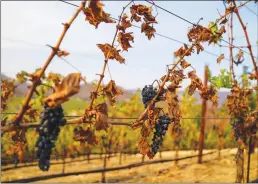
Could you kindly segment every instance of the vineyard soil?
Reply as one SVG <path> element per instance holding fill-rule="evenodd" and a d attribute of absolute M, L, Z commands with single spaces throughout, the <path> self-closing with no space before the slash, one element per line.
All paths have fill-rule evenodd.
<path fill-rule="evenodd" d="M 121 170 L 117 171 L 107 172 L 106 177 L 107 182 L 235 182 L 236 171 L 234 159 L 236 149 L 226 150 L 221 151 L 221 158 L 218 160 L 218 152 L 210 155 L 205 155 L 203 158 L 204 164 L 197 164 L 197 157 L 195 158 L 177 161 L 179 165 L 175 166 L 175 162 L 168 162 L 142 166 L 134 168 Z M 52 165 L 49 172 L 43 172 L 39 170 L 37 166 L 20 168 L 6 171 L 2 171 L 1 178 L 2 176 L 2 182 L 38 176 L 57 174 L 62 173 L 63 169 L 62 163 L 57 165 Z M 90 170 L 103 168 L 103 160 L 100 159 L 96 160 L 91 160 L 89 165 L 87 160 L 79 162 L 67 163 L 65 166 L 65 173 Z M 74 176 L 60 177 L 46 180 L 42 180 L 39 182 L 101 182 L 101 173 L 89 174 Z M 258 170 L 257 165 L 258 159 L 257 150 L 256 153 L 252 154 L 251 161 L 251 165 L 250 180 L 252 181 L 258 178 L 257 174 Z M 134 163 L 140 163 L 142 160 L 142 156 L 139 154 L 135 155 L 123 155 L 122 162 L 122 166 Z M 115 157 L 111 157 L 107 163 L 107 168 L 118 167 L 119 166 L 119 154 Z M 167 159 L 174 158 L 175 152 L 170 151 L 168 152 L 162 152 L 162 159 Z M 179 151 L 179 157 L 183 157 L 198 154 L 194 151 Z M 152 160 L 159 160 L 160 158 L 159 152 Z M 212 150 L 204 150 L 204 153 L 210 152 Z M 145 158 L 145 162 L 150 159 Z M 65 160 L 69 162 L 69 159 Z M 9 165 L 4 167 L 10 167 Z M 246 178 L 246 172 L 244 177 Z"/>

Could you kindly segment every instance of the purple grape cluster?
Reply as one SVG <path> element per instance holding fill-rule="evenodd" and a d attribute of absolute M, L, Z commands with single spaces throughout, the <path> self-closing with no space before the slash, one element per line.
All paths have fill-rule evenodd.
<path fill-rule="evenodd" d="M 239 124 L 237 121 L 231 121 L 230 123 L 233 129 L 235 140 L 237 141 L 242 135 L 240 131 Z"/>
<path fill-rule="evenodd" d="M 38 148 L 36 154 L 37 157 L 39 162 L 38 163 L 39 168 L 43 171 L 48 171 L 50 167 L 50 157 L 52 148 L 55 147 L 54 141 L 56 141 L 58 137 L 60 130 L 59 126 L 63 126 L 66 124 L 66 120 L 64 117 L 62 106 L 60 105 L 54 108 L 53 108 L 48 107 L 45 103 L 44 107 L 44 111 L 41 113 L 40 118 L 40 126 L 35 130 L 40 134 L 36 143 L 36 147 Z"/>
<path fill-rule="evenodd" d="M 147 107 L 149 102 L 154 98 L 157 93 L 157 88 L 155 88 L 151 85 L 147 86 L 146 84 L 145 86 L 142 90 L 141 94 L 142 96 L 142 100 L 145 106 L 145 108 Z M 158 97 L 157 100 L 158 101 L 161 99 Z"/>
<path fill-rule="evenodd" d="M 154 135 L 152 141 L 152 151 L 155 155 L 157 153 L 160 146 L 162 145 L 163 139 L 168 129 L 168 127 L 171 122 L 171 120 L 169 116 L 167 115 L 161 115 L 163 116 L 159 116 L 157 123 L 155 125 L 155 130 Z"/>

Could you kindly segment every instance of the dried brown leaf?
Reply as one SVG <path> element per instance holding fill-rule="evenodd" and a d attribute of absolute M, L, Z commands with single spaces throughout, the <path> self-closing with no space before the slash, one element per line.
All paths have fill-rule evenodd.
<path fill-rule="evenodd" d="M 224 54 L 222 54 L 217 58 L 217 62 L 219 65 L 224 58 Z"/>
<path fill-rule="evenodd" d="M 117 25 L 118 29 L 122 31 L 124 34 L 125 32 L 125 30 L 133 25 L 131 24 L 130 20 L 125 20 L 129 17 L 125 14 L 124 13 L 121 20 L 121 24 Z"/>
<path fill-rule="evenodd" d="M 68 100 L 69 98 L 70 97 L 79 92 L 80 88 L 81 73 L 72 73 L 70 74 L 64 78 L 60 84 L 57 83 L 55 86 L 55 92 L 49 96 L 44 99 L 43 101 L 49 105 L 47 106 L 53 107 L 64 102 Z"/>
<path fill-rule="evenodd" d="M 124 50 L 128 51 L 129 50 L 127 49 L 132 47 L 129 42 L 131 41 L 134 42 L 134 37 L 132 36 L 132 32 L 126 33 L 119 32 L 118 37 L 118 41 L 121 45 L 123 49 Z"/>
<path fill-rule="evenodd" d="M 103 130 L 107 131 L 107 130 L 110 126 L 111 125 L 108 121 L 108 111 L 107 104 L 105 103 L 103 103 L 98 105 L 94 108 L 96 111 L 96 125 L 95 123 L 96 130 Z"/>
<path fill-rule="evenodd" d="M 112 59 L 112 60 L 114 59 L 120 62 L 121 63 L 125 63 L 124 61 L 126 60 L 119 54 L 120 50 L 117 50 L 109 44 L 105 43 L 107 44 L 97 44 L 97 46 L 101 49 L 104 54 L 106 60 L 108 59 Z"/>
<path fill-rule="evenodd" d="M 183 69 L 187 68 L 188 67 L 192 65 L 184 60 L 182 60 L 180 64 Z"/>
<path fill-rule="evenodd" d="M 69 55 L 69 52 L 60 50 L 58 50 L 57 53 L 58 56 L 60 57 Z"/>
<path fill-rule="evenodd" d="M 150 25 L 146 23 L 142 23 L 141 28 L 141 32 L 143 33 L 144 32 L 146 36 L 147 36 L 149 40 L 153 37 L 155 37 L 155 32 L 156 32 L 155 28 L 152 27 L 154 26 L 150 26 Z"/>
<path fill-rule="evenodd" d="M 107 85 L 107 86 L 103 88 L 103 90 L 105 94 L 108 98 L 111 105 L 114 106 L 115 100 L 115 99 L 118 95 L 122 95 L 123 94 L 122 90 L 117 87 L 117 85 L 116 85 L 114 80 L 111 80 Z"/>
<path fill-rule="evenodd" d="M 86 16 L 85 20 L 89 21 L 89 23 L 95 26 L 96 29 L 101 22 L 110 23 L 115 23 L 115 21 L 111 19 L 110 14 L 106 13 L 103 9 L 104 4 L 99 1 L 101 0 L 90 0 L 87 8 L 84 9 L 84 13 Z"/>

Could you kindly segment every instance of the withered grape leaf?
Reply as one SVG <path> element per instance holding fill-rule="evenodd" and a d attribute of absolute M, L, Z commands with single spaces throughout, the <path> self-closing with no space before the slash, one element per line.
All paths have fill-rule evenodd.
<path fill-rule="evenodd" d="M 121 21 L 121 24 L 116 26 L 118 27 L 118 30 L 121 30 L 124 34 L 125 32 L 125 30 L 133 25 L 131 24 L 130 20 L 125 20 L 129 17 L 125 14 L 124 13 Z"/>
<path fill-rule="evenodd" d="M 130 7 L 132 16 L 135 17 L 135 13 L 136 14 L 143 16 L 144 16 L 145 20 L 146 18 L 145 22 L 153 22 L 153 23 L 155 22 L 156 23 L 155 17 L 152 14 L 152 8 L 144 5 L 138 4 L 140 5 L 133 5 Z M 134 17 L 133 20 L 135 20 Z"/>
<path fill-rule="evenodd" d="M 107 44 L 97 44 L 97 45 L 102 51 L 104 53 L 105 59 L 112 59 L 112 60 L 114 59 L 120 62 L 121 63 L 125 63 L 125 59 L 119 54 L 120 50 L 117 50 L 109 44 L 105 43 Z"/>
<path fill-rule="evenodd" d="M 89 3 L 88 7 L 84 9 L 84 13 L 86 16 L 85 20 L 89 21 L 89 23 L 95 26 L 96 29 L 101 22 L 110 23 L 115 23 L 115 21 L 110 18 L 110 14 L 106 13 L 103 9 L 104 4 L 99 1 L 101 0 L 90 0 Z"/>
<path fill-rule="evenodd" d="M 88 127 L 89 128 L 84 129 L 81 127 L 79 127 L 74 133 L 73 140 L 78 141 L 82 144 L 80 145 L 84 145 L 86 141 L 89 145 L 97 145 L 99 143 L 99 139 L 95 136 L 94 132 Z"/>
<path fill-rule="evenodd" d="M 148 141 L 146 137 L 141 137 L 139 142 L 138 146 L 140 150 L 140 152 L 142 155 L 146 155 L 146 153 L 149 158 L 153 158 L 154 156 L 154 155 L 151 150 L 152 150 L 150 145 L 149 145 Z"/>
<path fill-rule="evenodd" d="M 94 108 L 96 111 L 96 125 L 95 123 L 96 130 L 103 130 L 107 131 L 107 130 L 110 126 L 111 125 L 108 121 L 108 111 L 107 104 L 105 103 L 103 103 L 98 105 Z"/>
<path fill-rule="evenodd" d="M 147 36 L 149 40 L 153 37 L 155 37 L 155 32 L 156 32 L 155 28 L 154 28 L 148 24 L 146 23 L 142 23 L 141 28 L 141 32 L 143 33 L 144 32 L 146 36 Z"/>
<path fill-rule="evenodd" d="M 183 59 L 180 64 L 183 69 L 187 68 L 187 67 L 191 66 L 191 64 L 187 62 Z"/>
<path fill-rule="evenodd" d="M 217 58 L 217 62 L 219 65 L 224 58 L 224 54 L 222 54 Z"/>
<path fill-rule="evenodd" d="M 114 107 L 115 99 L 118 95 L 122 95 L 123 94 L 122 90 L 117 87 L 114 80 L 111 80 L 107 85 L 107 86 L 103 88 L 103 90 L 105 94 L 108 98 L 109 101 L 112 107 L 113 105 Z"/>
<path fill-rule="evenodd" d="M 132 47 L 129 42 L 130 41 L 134 42 L 134 37 L 132 36 L 132 32 L 126 33 L 119 32 L 118 37 L 118 41 L 121 45 L 123 49 L 124 50 L 128 51 L 129 50 L 127 49 Z"/>
<path fill-rule="evenodd" d="M 58 56 L 60 57 L 69 55 L 70 53 L 66 51 L 60 50 L 58 50 L 57 53 Z"/>
<path fill-rule="evenodd" d="M 44 99 L 43 101 L 49 105 L 50 107 L 54 107 L 58 104 L 60 104 L 68 100 L 69 98 L 70 97 L 79 92 L 80 86 L 81 74 L 79 73 L 72 73 L 70 74 L 64 78 L 63 79 L 61 83 L 56 83 L 55 88 L 55 92 L 49 96 Z"/>

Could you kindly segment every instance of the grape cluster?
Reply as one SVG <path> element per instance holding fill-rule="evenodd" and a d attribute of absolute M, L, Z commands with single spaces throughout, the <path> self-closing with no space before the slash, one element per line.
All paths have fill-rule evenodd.
<path fill-rule="evenodd" d="M 148 105 L 149 101 L 150 101 L 154 98 L 157 93 L 157 89 L 155 88 L 151 85 L 147 86 L 146 84 L 145 86 L 142 90 L 141 94 L 142 96 L 142 100 L 145 106 L 145 109 Z M 157 101 L 159 101 L 160 100 L 158 96 Z"/>
<path fill-rule="evenodd" d="M 168 127 L 171 122 L 171 120 L 169 116 L 167 115 L 161 115 L 163 116 L 159 116 L 157 123 L 155 125 L 155 130 L 154 135 L 152 141 L 152 151 L 155 155 L 157 153 L 159 148 L 162 144 L 163 140 L 163 138 L 165 135 L 168 129 Z"/>
<path fill-rule="evenodd" d="M 238 122 L 233 121 L 229 123 L 231 124 L 234 134 L 235 140 L 237 141 L 242 135 L 240 131 L 240 127 L 238 126 L 240 126 Z"/>
<path fill-rule="evenodd" d="M 41 170 L 44 171 L 48 171 L 50 166 L 50 156 L 52 148 L 55 147 L 54 142 L 57 138 L 60 131 L 60 130 L 59 126 L 63 126 L 66 124 L 66 120 L 64 117 L 62 106 L 60 105 L 54 108 L 53 108 L 48 107 L 45 103 L 44 107 L 44 111 L 41 113 L 40 118 L 40 126 L 35 130 L 40 134 L 36 143 L 36 147 L 38 148 L 36 155 L 39 161 L 38 165 Z"/>

